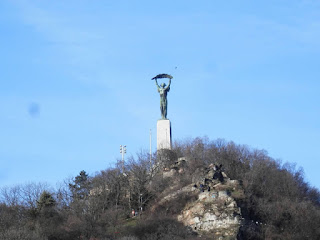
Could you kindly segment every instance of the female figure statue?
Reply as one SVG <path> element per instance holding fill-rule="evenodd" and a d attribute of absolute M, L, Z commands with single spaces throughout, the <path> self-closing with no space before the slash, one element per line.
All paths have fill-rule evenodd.
<path fill-rule="evenodd" d="M 172 76 L 171 76 L 167 74 L 160 74 L 155 77 L 151 79 L 154 80 L 155 80 L 156 85 L 159 93 L 160 93 L 160 107 L 162 119 L 167 119 L 167 94 L 170 90 L 170 87 Z M 169 82 L 167 87 L 165 83 L 163 83 L 160 85 L 158 84 L 157 79 L 157 78 L 169 78 Z"/>

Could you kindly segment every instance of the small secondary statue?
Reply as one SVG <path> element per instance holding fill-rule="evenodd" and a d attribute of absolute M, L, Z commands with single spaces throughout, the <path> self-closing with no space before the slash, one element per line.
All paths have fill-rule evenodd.
<path fill-rule="evenodd" d="M 167 94 L 170 90 L 171 80 L 173 78 L 171 75 L 167 74 L 159 74 L 153 78 L 151 79 L 156 81 L 155 82 L 159 93 L 160 95 L 160 103 L 161 119 L 157 121 L 157 150 L 164 149 L 171 149 L 172 145 L 171 136 L 171 124 L 169 119 L 167 119 L 167 107 L 168 103 L 167 98 Z M 162 79 L 165 78 L 169 79 L 168 86 L 164 83 L 158 84 L 158 79 Z"/>

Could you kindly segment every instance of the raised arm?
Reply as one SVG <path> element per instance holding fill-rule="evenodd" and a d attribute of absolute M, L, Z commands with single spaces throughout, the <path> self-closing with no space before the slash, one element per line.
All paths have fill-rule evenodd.
<path fill-rule="evenodd" d="M 167 90 L 168 90 L 169 92 L 171 83 L 171 78 L 169 78 L 168 86 L 164 89 Z"/>
<path fill-rule="evenodd" d="M 159 90 L 160 87 L 157 81 L 157 78 L 154 79 L 157 87 Z"/>

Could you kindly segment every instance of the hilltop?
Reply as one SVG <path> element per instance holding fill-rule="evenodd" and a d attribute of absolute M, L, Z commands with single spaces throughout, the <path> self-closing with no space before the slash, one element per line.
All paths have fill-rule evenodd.
<path fill-rule="evenodd" d="M 190 141 L 175 143 L 172 150 L 162 150 L 152 156 L 151 163 L 149 154 L 138 154 L 136 158 L 130 157 L 124 166 L 120 161 L 116 166 L 101 171 L 93 176 L 89 176 L 85 171 L 81 171 L 78 176 L 68 180 L 55 191 L 42 184 L 32 184 L 1 189 L 0 218 L 0 239 L 31 239 L 35 240 L 46 239 L 54 240 L 63 239 L 119 239 L 126 240 L 149 239 L 219 239 L 320 239 L 320 191 L 312 187 L 304 180 L 303 169 L 296 169 L 294 164 L 280 162 L 273 159 L 263 150 L 258 150 L 219 139 L 214 141 L 203 138 L 197 138 Z"/>

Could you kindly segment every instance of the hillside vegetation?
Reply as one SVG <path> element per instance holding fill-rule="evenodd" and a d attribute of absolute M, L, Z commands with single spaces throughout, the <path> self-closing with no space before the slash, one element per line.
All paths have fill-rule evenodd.
<path fill-rule="evenodd" d="M 65 181 L 56 189 L 40 183 L 34 183 L 4 188 L 0 191 L 0 239 L 38 240 L 42 239 L 59 240 L 89 239 L 93 240 L 120 239 L 124 240 L 155 239 L 217 239 L 216 233 L 198 231 L 178 220 L 183 209 L 193 209 L 191 203 L 199 201 L 199 192 L 184 190 L 192 186 L 203 171 L 211 166 L 222 166 L 221 170 L 237 187 L 227 193 L 241 213 L 241 222 L 236 239 L 320 239 L 320 191 L 312 187 L 304 180 L 303 169 L 296 169 L 294 164 L 282 163 L 271 158 L 266 152 L 219 139 L 212 142 L 206 138 L 197 138 L 189 141 L 175 143 L 172 151 L 166 150 L 154 155 L 150 164 L 149 154 L 140 154 L 127 160 L 124 166 L 119 162 L 116 166 L 101 171 L 93 176 L 89 176 L 85 171 L 81 171 L 78 176 Z M 183 166 L 177 165 L 178 161 L 182 157 L 187 160 Z"/>

